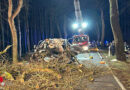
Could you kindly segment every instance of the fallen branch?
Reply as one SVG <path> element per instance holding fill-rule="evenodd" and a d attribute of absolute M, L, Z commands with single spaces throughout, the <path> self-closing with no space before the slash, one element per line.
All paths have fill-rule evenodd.
<path fill-rule="evenodd" d="M 55 76 L 59 79 L 61 78 L 61 75 L 57 73 L 50 69 L 46 68 L 44 69 L 32 69 L 28 71 L 23 72 L 22 76 L 21 74 L 20 82 L 24 82 L 25 73 L 26 74 L 34 72 L 46 72 L 51 74 Z"/>
<path fill-rule="evenodd" d="M 11 46 L 12 48 L 12 45 L 8 45 L 5 49 L 6 50 L 1 51 L 0 54 L 1 55 L 7 52 L 7 51 Z"/>

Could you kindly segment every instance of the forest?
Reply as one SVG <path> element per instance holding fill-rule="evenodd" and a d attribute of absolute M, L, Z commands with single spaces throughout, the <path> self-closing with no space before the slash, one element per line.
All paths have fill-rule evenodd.
<path fill-rule="evenodd" d="M 99 78 L 104 76 L 105 77 L 100 79 L 104 82 L 104 78 L 113 78 L 117 77 L 121 83 L 121 87 L 116 78 L 109 81 L 115 80 L 117 84 L 117 88 L 113 90 L 130 90 L 130 70 L 129 72 L 130 64 L 130 13 L 130 0 L 0 0 L 0 89 L 5 90 L 19 90 L 27 89 L 32 90 L 38 89 L 39 90 L 84 90 L 94 90 L 100 87 L 95 87 L 94 84 L 90 84 Z M 83 29 L 83 33 L 80 32 L 81 27 L 83 21 L 88 23 L 86 25 L 87 28 Z M 81 25 L 78 29 L 74 29 L 73 25 L 77 20 Z M 86 39 L 78 42 L 78 38 L 81 40 L 82 37 Z M 102 90 L 109 90 L 111 89 L 105 88 Z M 97 83 L 102 87 L 104 86 Z M 122 73 L 119 75 L 117 74 Z"/>

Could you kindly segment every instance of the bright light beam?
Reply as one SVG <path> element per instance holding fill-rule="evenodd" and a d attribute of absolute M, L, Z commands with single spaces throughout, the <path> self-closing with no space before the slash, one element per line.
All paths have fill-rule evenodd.
<path fill-rule="evenodd" d="M 76 23 L 72 25 L 73 29 L 76 29 L 80 26 Z"/>
<path fill-rule="evenodd" d="M 82 28 L 87 28 L 88 24 L 89 23 L 83 22 L 82 24 Z"/>

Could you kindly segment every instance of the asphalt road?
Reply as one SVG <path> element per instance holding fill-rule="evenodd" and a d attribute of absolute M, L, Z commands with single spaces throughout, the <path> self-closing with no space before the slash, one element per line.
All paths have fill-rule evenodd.
<path fill-rule="evenodd" d="M 89 53 L 83 53 L 79 54 L 76 56 L 80 63 L 81 62 L 82 64 L 83 61 L 87 61 L 92 63 L 96 65 L 104 66 L 106 64 L 100 64 L 100 61 L 104 61 L 101 59 L 103 58 L 99 56 L 101 55 L 97 52 L 91 52 Z M 92 57 L 92 58 L 91 59 L 91 57 Z"/>
<path fill-rule="evenodd" d="M 85 90 L 124 90 L 122 89 L 121 88 L 118 83 L 113 76 L 113 74 L 111 73 L 109 74 L 105 75 L 101 77 L 95 78 L 95 81 L 92 83 L 87 83 L 87 89 Z M 91 53 L 86 53 L 78 54 L 77 56 L 77 60 L 78 58 L 79 62 L 87 66 L 94 64 L 100 66 L 107 67 L 107 65 L 105 64 L 100 64 L 100 61 L 104 61 L 103 60 L 99 53 L 97 52 L 89 52 Z M 89 57 L 93 57 L 93 59 L 91 58 Z M 88 64 L 91 63 L 93 64 Z"/>

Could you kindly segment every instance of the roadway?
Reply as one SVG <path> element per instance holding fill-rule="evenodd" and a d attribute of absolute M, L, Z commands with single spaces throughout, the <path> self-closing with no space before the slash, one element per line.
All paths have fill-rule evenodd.
<path fill-rule="evenodd" d="M 122 88 L 120 84 L 119 86 L 120 81 L 119 83 L 115 78 L 112 73 L 106 75 L 96 78 L 95 79 L 93 83 L 91 83 L 87 84 L 87 90 L 126 90 L 124 89 L 120 89 Z M 99 53 L 97 52 L 91 52 L 89 53 L 83 53 L 79 54 L 76 56 L 79 62 L 87 66 L 90 66 L 94 64 L 98 66 L 108 67 L 107 64 L 100 64 L 100 61 L 104 61 L 103 60 Z M 92 57 L 94 58 L 91 58 Z M 92 64 L 89 64 L 90 63 Z"/>

